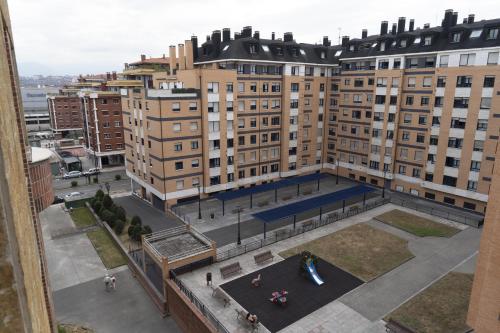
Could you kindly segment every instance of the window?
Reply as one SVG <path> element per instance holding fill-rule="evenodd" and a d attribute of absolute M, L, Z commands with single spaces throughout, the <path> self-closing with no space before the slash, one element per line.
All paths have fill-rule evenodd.
<path fill-rule="evenodd" d="M 210 82 L 207 84 L 208 92 L 209 93 L 218 93 L 218 83 L 216 82 Z"/>
<path fill-rule="evenodd" d="M 481 100 L 480 105 L 480 109 L 490 109 L 491 107 L 491 97 L 482 97 Z"/>
<path fill-rule="evenodd" d="M 175 170 L 182 170 L 183 168 L 183 162 L 175 162 Z"/>
<path fill-rule="evenodd" d="M 439 87 L 445 87 L 446 85 L 446 77 L 442 76 L 438 77 L 436 86 Z"/>
<path fill-rule="evenodd" d="M 424 77 L 423 80 L 423 87 L 431 87 L 432 85 L 432 77 Z"/>
<path fill-rule="evenodd" d="M 470 170 L 473 171 L 479 172 L 481 167 L 481 163 L 480 161 L 476 161 L 472 160 L 471 163 Z"/>
<path fill-rule="evenodd" d="M 208 112 L 218 113 L 219 111 L 219 103 L 217 102 L 208 102 L 207 105 L 208 108 Z"/>
<path fill-rule="evenodd" d="M 298 92 L 299 90 L 299 83 L 291 83 L 291 91 L 294 92 Z"/>
<path fill-rule="evenodd" d="M 414 77 L 409 77 L 408 80 L 407 86 L 413 88 L 416 86 L 416 78 Z"/>
<path fill-rule="evenodd" d="M 437 107 L 442 107 L 443 105 L 444 97 L 438 97 L 440 96 L 436 97 L 435 96 L 434 106 Z"/>
<path fill-rule="evenodd" d="M 220 167 L 220 158 L 213 158 L 209 159 L 209 168 L 213 168 Z"/>
<path fill-rule="evenodd" d="M 401 148 L 400 151 L 400 157 L 404 159 L 407 159 L 408 157 L 408 149 L 406 148 Z"/>
<path fill-rule="evenodd" d="M 198 149 L 199 146 L 198 141 L 191 141 L 191 149 L 194 150 Z"/>
<path fill-rule="evenodd" d="M 432 38 L 431 36 L 427 36 L 425 37 L 424 38 L 424 46 L 428 46 L 432 44 Z"/>
<path fill-rule="evenodd" d="M 232 93 L 233 91 L 233 83 L 227 83 L 226 86 L 226 92 L 228 93 Z"/>
<path fill-rule="evenodd" d="M 257 86 L 256 82 L 251 82 L 250 85 L 250 91 L 255 93 L 256 91 L 257 93 Z"/>
<path fill-rule="evenodd" d="M 394 58 L 393 69 L 399 69 L 401 65 L 401 60 L 400 58 L 396 58 L 395 60 Z"/>
<path fill-rule="evenodd" d="M 482 29 L 477 29 L 472 31 L 469 37 L 472 39 L 480 37 L 481 33 L 482 33 Z"/>
<path fill-rule="evenodd" d="M 376 85 L 378 87 L 386 87 L 387 85 L 387 78 L 377 78 Z"/>
<path fill-rule="evenodd" d="M 394 88 L 400 87 L 399 86 L 399 78 L 394 77 L 393 79 L 392 77 L 392 82 L 391 86 Z"/>
<path fill-rule="evenodd" d="M 475 140 L 474 143 L 473 147 L 473 151 L 475 151 L 482 152 L 484 148 L 484 141 L 479 140 Z"/>
<path fill-rule="evenodd" d="M 405 175 L 406 173 L 406 166 L 402 165 L 399 165 L 398 172 L 400 174 Z"/>
<path fill-rule="evenodd" d="M 448 55 L 442 55 L 441 57 L 440 55 L 440 60 L 439 67 L 448 67 L 449 57 Z"/>
<path fill-rule="evenodd" d="M 179 112 L 180 110 L 180 103 L 176 102 L 178 103 L 172 103 L 172 111 L 175 112 Z"/>
<path fill-rule="evenodd" d="M 412 176 L 416 178 L 420 178 L 421 173 L 421 169 L 419 168 L 413 168 L 412 175 Z"/>
<path fill-rule="evenodd" d="M 454 168 L 459 168 L 460 164 L 460 159 L 448 156 L 447 155 L 445 162 L 445 166 L 446 166 Z"/>
<path fill-rule="evenodd" d="M 468 108 L 469 104 L 469 98 L 463 97 L 455 97 L 454 99 L 454 103 L 453 107 L 456 108 Z"/>
<path fill-rule="evenodd" d="M 190 102 L 189 105 L 189 111 L 196 111 L 197 109 L 197 102 Z"/>
<path fill-rule="evenodd" d="M 465 129 L 466 123 L 466 119 L 464 118 L 452 117 L 451 119 L 451 123 L 450 127 L 452 128 Z"/>
<path fill-rule="evenodd" d="M 463 145 L 463 139 L 457 138 L 449 138 L 448 141 L 448 147 L 453 148 L 461 149 Z"/>
<path fill-rule="evenodd" d="M 483 84 L 483 87 L 491 88 L 494 87 L 495 81 L 495 77 L 493 76 L 485 76 Z"/>
<path fill-rule="evenodd" d="M 412 96 L 407 96 L 406 99 L 406 105 L 413 105 L 414 99 L 414 97 Z"/>
<path fill-rule="evenodd" d="M 174 123 L 173 126 L 173 131 L 176 132 L 180 132 L 181 130 L 181 123 Z"/>
<path fill-rule="evenodd" d="M 239 82 L 238 85 L 238 92 L 240 92 L 240 93 L 245 91 L 245 84 L 243 82 Z"/>
<path fill-rule="evenodd" d="M 455 43 L 456 43 L 460 42 L 462 33 L 460 32 L 456 32 L 458 33 L 453 33 L 452 37 L 452 41 L 450 42 Z"/>
<path fill-rule="evenodd" d="M 182 151 L 182 143 L 175 143 L 174 146 L 174 151 Z"/>
<path fill-rule="evenodd" d="M 425 135 L 423 134 L 418 133 L 416 137 L 416 142 L 419 143 L 424 143 L 425 139 Z"/>
<path fill-rule="evenodd" d="M 457 82 L 456 86 L 459 87 L 471 87 L 472 85 L 472 76 L 458 76 L 457 78 Z"/>
<path fill-rule="evenodd" d="M 220 130 L 220 122 L 218 121 L 209 121 L 208 124 L 208 129 L 209 133 L 215 132 L 219 132 Z"/>
<path fill-rule="evenodd" d="M 488 120 L 486 119 L 478 119 L 477 126 L 476 130 L 477 129 L 479 131 L 486 131 L 488 126 Z"/>
<path fill-rule="evenodd" d="M 299 71 L 300 67 L 298 66 L 292 66 L 291 69 L 291 74 L 292 76 L 296 76 L 299 75 Z"/>
<path fill-rule="evenodd" d="M 498 64 L 499 56 L 499 52 L 489 52 L 488 55 L 487 64 L 490 65 L 496 65 Z"/>
<path fill-rule="evenodd" d="M 375 104 L 385 104 L 386 96 L 384 95 L 376 95 L 375 98 Z"/>
<path fill-rule="evenodd" d="M 406 131 L 403 131 L 402 134 L 402 141 L 409 141 L 410 137 L 410 133 Z"/>
<path fill-rule="evenodd" d="M 192 131 L 196 131 L 198 128 L 198 123 L 196 122 L 191 122 L 190 125 L 190 130 Z"/>
<path fill-rule="evenodd" d="M 457 178 L 445 175 L 444 177 L 443 175 L 443 185 L 449 186 L 456 187 L 457 179 Z"/>
<path fill-rule="evenodd" d="M 429 97 L 421 97 L 421 101 L 420 105 L 423 106 L 428 106 L 429 104 Z"/>
<path fill-rule="evenodd" d="M 472 53 L 468 54 L 461 54 L 460 57 L 459 66 L 470 66 L 474 65 L 475 59 L 475 53 Z"/>
<path fill-rule="evenodd" d="M 489 28 L 488 31 L 486 39 L 490 40 L 493 39 L 497 39 L 499 32 L 499 28 Z"/>

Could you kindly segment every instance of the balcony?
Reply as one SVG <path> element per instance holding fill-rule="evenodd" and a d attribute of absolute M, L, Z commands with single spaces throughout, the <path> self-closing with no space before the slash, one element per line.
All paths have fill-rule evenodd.
<path fill-rule="evenodd" d="M 457 168 L 445 166 L 444 169 L 443 175 L 444 173 L 444 175 L 457 178 L 458 177 L 459 169 L 460 168 Z"/>
<path fill-rule="evenodd" d="M 458 128 L 450 128 L 449 133 L 449 137 L 462 138 L 464 138 L 464 129 Z"/>
<path fill-rule="evenodd" d="M 435 92 L 435 96 L 438 97 L 444 97 L 445 92 L 445 88 L 443 87 L 437 87 Z"/>
<path fill-rule="evenodd" d="M 378 129 L 383 129 L 384 122 L 382 121 L 373 121 L 372 126 L 373 128 Z"/>
<path fill-rule="evenodd" d="M 234 120 L 234 112 L 226 112 L 226 119 L 229 120 Z"/>
<path fill-rule="evenodd" d="M 426 168 L 426 172 L 430 173 L 434 173 L 435 169 L 435 164 L 430 161 L 427 161 Z"/>
<path fill-rule="evenodd" d="M 455 97 L 470 97 L 471 92 L 471 88 L 469 87 L 456 87 L 455 92 Z"/>
<path fill-rule="evenodd" d="M 482 90 L 481 98 L 482 97 L 491 97 L 489 98 L 493 97 L 493 89 L 495 88 L 484 87 Z"/>
<path fill-rule="evenodd" d="M 456 158 L 460 159 L 462 150 L 461 148 L 452 148 L 448 147 L 446 152 L 446 156 Z"/>
<path fill-rule="evenodd" d="M 468 113 L 468 109 L 466 108 L 453 108 L 452 113 L 452 117 L 465 118 L 467 118 Z"/>
<path fill-rule="evenodd" d="M 475 140 L 485 141 L 486 139 L 486 131 L 477 131 L 476 129 L 475 136 Z"/>
<path fill-rule="evenodd" d="M 436 153 L 437 155 L 437 146 L 435 145 L 429 145 L 428 153 L 431 154 L 435 155 Z"/>

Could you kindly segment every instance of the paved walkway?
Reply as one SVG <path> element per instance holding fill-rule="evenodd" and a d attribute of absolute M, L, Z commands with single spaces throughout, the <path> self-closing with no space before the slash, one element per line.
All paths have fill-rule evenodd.
<path fill-rule="evenodd" d="M 371 320 L 378 320 L 443 276 L 476 254 L 479 248 L 481 229 L 468 228 L 449 238 L 426 237 L 419 238 L 400 230 L 376 221 L 370 221 L 371 226 L 390 232 L 408 240 L 408 247 L 416 257 L 380 277 L 361 286 L 351 293 L 340 298 L 342 302 Z"/>
<path fill-rule="evenodd" d="M 163 318 L 150 298 L 139 283 L 133 277 L 128 269 L 115 274 L 117 281 L 117 287 L 115 291 L 105 292 L 102 277 L 71 287 L 56 291 L 53 295 L 57 320 L 64 323 L 74 323 L 92 328 L 97 332 L 115 333 L 130 332 L 162 332 L 173 333 L 181 332 L 171 317 Z"/>

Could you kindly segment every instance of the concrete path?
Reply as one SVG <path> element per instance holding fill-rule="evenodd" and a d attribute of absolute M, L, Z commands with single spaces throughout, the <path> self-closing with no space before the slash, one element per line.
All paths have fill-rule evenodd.
<path fill-rule="evenodd" d="M 115 274 L 117 281 L 117 287 L 115 291 L 105 292 L 102 277 L 74 286 L 53 292 L 56 316 L 59 322 L 83 325 L 94 329 L 96 333 L 149 332 L 181 332 L 171 317 L 162 318 L 160 314 L 150 298 L 139 283 L 135 280 L 128 269 Z"/>
<path fill-rule="evenodd" d="M 42 227 L 50 281 L 52 290 L 55 291 L 75 285 L 104 276 L 107 271 L 96 251 L 85 233 L 79 234 L 74 234 L 66 237 L 60 235 L 76 229 L 69 214 L 64 211 L 61 205 L 53 205 L 40 213 L 40 218 Z"/>
<path fill-rule="evenodd" d="M 382 318 L 403 303 L 466 261 L 475 256 L 479 248 L 481 229 L 468 228 L 449 238 L 443 238 L 429 237 L 419 238 L 379 222 L 371 221 L 371 225 L 409 240 L 408 248 L 416 257 L 378 278 L 361 286 L 351 293 L 340 298 L 340 301 L 370 320 L 374 321 Z"/>
<path fill-rule="evenodd" d="M 141 217 L 143 225 L 149 225 L 154 232 L 179 226 L 184 224 L 178 218 L 169 213 L 165 213 L 157 209 L 140 199 L 132 195 L 119 197 L 114 197 L 114 202 L 117 204 L 122 206 L 126 211 L 128 216 L 131 217 L 137 215 Z"/>

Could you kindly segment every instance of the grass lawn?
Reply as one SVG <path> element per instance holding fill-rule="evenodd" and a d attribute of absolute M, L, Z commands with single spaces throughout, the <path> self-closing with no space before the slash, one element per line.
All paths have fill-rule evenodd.
<path fill-rule="evenodd" d="M 79 208 L 74 208 L 70 214 L 76 226 L 79 228 L 91 226 L 96 224 L 96 221 L 94 217 L 90 211 L 87 207 L 81 207 Z"/>
<path fill-rule="evenodd" d="M 361 223 L 347 228 L 279 253 L 279 255 L 285 258 L 292 256 L 306 250 L 339 267 L 365 281 L 371 280 L 393 269 L 409 259 L 413 258 L 413 254 L 407 249 L 407 241 L 391 234 L 374 228 L 364 223 Z"/>
<path fill-rule="evenodd" d="M 396 209 L 394 209 L 374 218 L 379 221 L 403 230 L 420 237 L 432 236 L 437 237 L 450 237 L 460 231 L 459 229 L 440 223 Z"/>
<path fill-rule="evenodd" d="M 473 275 L 461 273 L 451 272 L 422 292 L 387 316 L 385 320 L 392 319 L 420 333 L 448 333 L 463 332 L 467 330 L 466 320 L 473 279 Z"/>
<path fill-rule="evenodd" d="M 126 264 L 126 260 L 107 233 L 103 228 L 98 228 L 98 229 L 88 232 L 87 235 L 97 252 L 106 268 L 111 269 Z"/>

